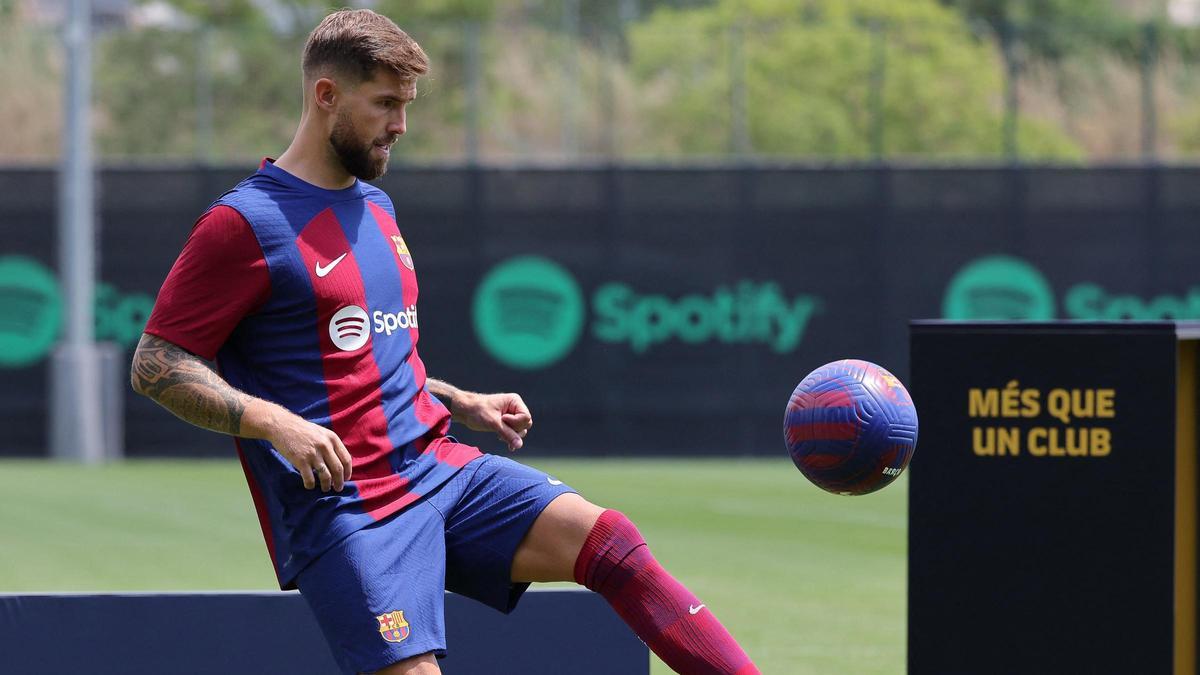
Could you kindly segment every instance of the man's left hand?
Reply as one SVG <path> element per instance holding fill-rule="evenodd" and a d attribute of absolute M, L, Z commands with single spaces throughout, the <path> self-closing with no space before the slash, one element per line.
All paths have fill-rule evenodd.
<path fill-rule="evenodd" d="M 498 437 L 508 445 L 510 451 L 519 450 L 523 445 L 523 439 L 532 425 L 532 417 L 528 408 L 520 396 L 514 393 L 500 394 L 472 394 L 457 401 L 452 411 L 453 419 L 476 431 L 490 431 L 496 433 Z"/>

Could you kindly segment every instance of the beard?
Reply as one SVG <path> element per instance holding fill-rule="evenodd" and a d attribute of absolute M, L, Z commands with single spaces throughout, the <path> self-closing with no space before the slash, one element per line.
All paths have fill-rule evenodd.
<path fill-rule="evenodd" d="M 372 153 L 376 140 L 362 141 L 348 113 L 340 112 L 329 138 L 330 143 L 339 161 L 347 172 L 359 179 L 369 181 L 379 178 L 386 172 L 388 157 L 376 158 Z"/>

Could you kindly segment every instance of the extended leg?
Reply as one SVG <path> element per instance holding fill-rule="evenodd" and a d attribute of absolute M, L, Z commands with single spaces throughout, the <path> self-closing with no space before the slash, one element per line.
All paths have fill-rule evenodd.
<path fill-rule="evenodd" d="M 709 609 L 656 561 L 634 524 L 620 512 L 601 509 L 575 494 L 568 494 L 556 498 L 535 522 L 518 549 L 513 564 L 513 581 L 574 581 L 602 595 L 633 631 L 671 668 L 686 675 L 752 675 L 760 672 Z"/>

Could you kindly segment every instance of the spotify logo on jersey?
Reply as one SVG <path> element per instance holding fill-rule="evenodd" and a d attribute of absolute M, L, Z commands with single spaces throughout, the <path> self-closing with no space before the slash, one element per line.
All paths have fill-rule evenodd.
<path fill-rule="evenodd" d="M 355 351 L 362 348 L 370 338 L 372 332 L 389 336 L 399 331 L 405 331 L 418 328 L 418 319 L 416 305 L 411 305 L 400 312 L 389 312 L 376 310 L 368 317 L 367 311 L 356 305 L 350 305 L 342 308 L 335 313 L 329 323 L 329 335 L 334 345 L 342 351 Z"/>
<path fill-rule="evenodd" d="M 329 334 L 334 346 L 343 351 L 354 351 L 363 347 L 367 342 L 371 334 L 369 320 L 367 313 L 364 309 L 355 305 L 350 305 L 341 309 L 334 314 L 329 323 Z"/>
<path fill-rule="evenodd" d="M 545 367 L 564 357 L 580 338 L 585 318 L 584 300 L 576 281 L 563 267 L 545 258 L 534 256 L 521 256 L 504 261 L 489 272 L 476 290 L 472 306 L 474 328 L 481 345 L 498 361 L 513 368 L 532 369 Z"/>

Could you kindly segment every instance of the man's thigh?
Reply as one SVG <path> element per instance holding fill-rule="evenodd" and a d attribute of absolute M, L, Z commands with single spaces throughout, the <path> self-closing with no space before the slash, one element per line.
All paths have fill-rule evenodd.
<path fill-rule="evenodd" d="M 348 536 L 304 569 L 296 581 L 300 591 L 310 606 L 341 669 L 347 673 L 374 672 L 401 661 L 430 652 L 443 653 L 446 648 L 444 621 L 445 549 L 442 515 L 425 500 L 394 516 Z"/>
<path fill-rule="evenodd" d="M 472 464 L 467 470 L 476 469 L 455 503 L 446 506 L 447 589 L 477 600 L 502 612 L 512 611 L 528 584 L 513 582 L 513 560 L 521 543 L 547 507 L 564 494 L 574 494 L 573 489 L 551 476 L 503 457 L 489 456 Z"/>

